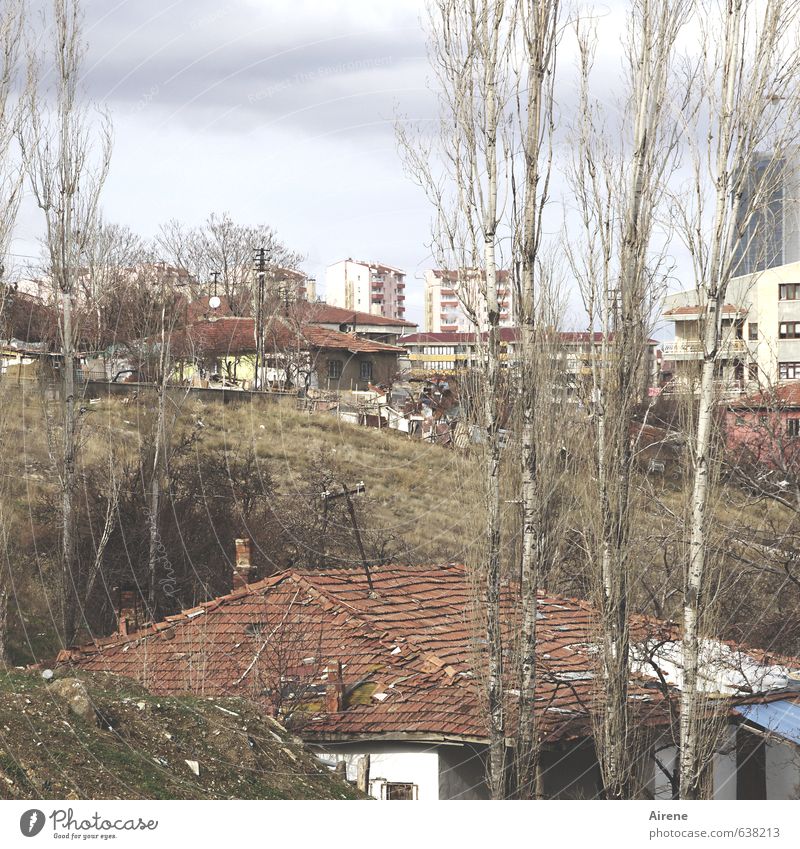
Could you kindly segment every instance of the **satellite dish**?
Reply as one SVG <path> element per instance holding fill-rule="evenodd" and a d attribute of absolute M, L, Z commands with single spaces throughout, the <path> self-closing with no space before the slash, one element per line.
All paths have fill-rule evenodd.
<path fill-rule="evenodd" d="M 209 304 L 210 308 L 215 309 L 219 308 L 221 304 L 221 299 L 216 295 L 209 298 Z"/>

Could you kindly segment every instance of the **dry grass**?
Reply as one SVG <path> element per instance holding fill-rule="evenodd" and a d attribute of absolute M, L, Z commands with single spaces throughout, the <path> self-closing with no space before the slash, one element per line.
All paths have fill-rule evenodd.
<path fill-rule="evenodd" d="M 282 491 L 290 493 L 325 454 L 343 484 L 364 481 L 371 504 L 371 516 L 377 529 L 402 537 L 416 560 L 435 561 L 457 557 L 474 534 L 481 534 L 474 500 L 463 493 L 476 494 L 471 464 L 455 451 L 409 439 L 393 431 L 381 431 L 350 425 L 327 413 L 310 414 L 296 410 L 292 399 L 238 404 L 201 403 L 193 398 L 178 397 L 171 405 L 171 416 L 175 416 L 174 440 L 194 430 L 198 437 L 196 451 L 200 463 L 204 452 L 232 452 L 242 455 L 251 450 L 266 463 Z M 44 406 L 37 391 L 7 391 L 3 407 L 2 442 L 17 448 L 5 455 L 4 470 L 18 524 L 38 495 L 55 486 L 48 454 Z M 148 438 L 153 399 L 146 396 L 127 405 L 115 397 L 93 404 L 84 403 L 81 461 L 85 469 L 106 467 L 113 452 L 113 463 L 134 455 Z"/>

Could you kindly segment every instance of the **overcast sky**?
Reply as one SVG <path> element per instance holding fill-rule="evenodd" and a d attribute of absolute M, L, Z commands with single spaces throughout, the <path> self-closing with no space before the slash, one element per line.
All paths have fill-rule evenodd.
<path fill-rule="evenodd" d="M 381 261 L 407 271 L 409 317 L 422 321 L 422 272 L 432 264 L 428 243 L 431 211 L 421 191 L 404 173 L 394 139 L 395 111 L 424 123 L 436 116 L 422 26 L 424 0 L 124 0 L 87 0 L 85 33 L 90 46 L 84 78 L 88 96 L 106 105 L 113 117 L 115 141 L 111 171 L 105 187 L 103 205 L 107 220 L 127 224 L 144 236 L 154 236 L 159 224 L 173 217 L 197 225 L 212 211 L 227 212 L 240 223 L 270 223 L 289 246 L 305 255 L 304 269 L 323 283 L 325 266 L 346 256 Z M 599 9 L 608 38 L 602 38 L 597 72 L 616 78 L 621 56 L 619 2 Z M 41 219 L 29 200 L 23 207 L 13 251 L 20 255 L 35 254 Z M 567 58 L 559 94 L 562 103 L 574 99 L 574 75 Z M 554 212 L 552 228 L 561 228 L 561 210 Z"/>

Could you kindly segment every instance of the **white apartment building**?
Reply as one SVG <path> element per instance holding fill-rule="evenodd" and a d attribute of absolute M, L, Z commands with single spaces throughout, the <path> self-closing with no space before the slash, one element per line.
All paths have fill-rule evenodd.
<path fill-rule="evenodd" d="M 394 319 L 405 319 L 405 273 L 398 269 L 379 263 L 356 261 L 349 258 L 328 266 L 326 273 L 326 303 L 350 310 L 369 313 Z"/>
<path fill-rule="evenodd" d="M 745 390 L 759 383 L 769 385 L 785 380 L 800 379 L 800 262 L 793 262 L 731 280 L 723 315 L 723 340 L 717 368 L 719 378 L 728 391 Z M 691 374 L 690 364 L 695 363 L 697 376 L 703 356 L 701 317 L 695 289 L 668 296 L 662 317 L 675 325 L 675 339 L 662 345 L 664 359 L 675 364 L 677 373 Z"/>
<path fill-rule="evenodd" d="M 424 324 L 426 333 L 465 333 L 474 331 L 476 327 L 474 316 L 480 329 L 485 330 L 487 326 L 487 317 L 483 299 L 480 295 L 479 278 L 477 274 L 461 273 L 455 271 L 438 269 L 426 271 L 424 277 Z M 500 326 L 509 327 L 514 325 L 513 291 L 508 271 L 498 271 L 498 297 L 501 309 Z"/>
<path fill-rule="evenodd" d="M 749 216 L 742 224 L 742 235 L 734 249 L 733 262 L 738 275 L 730 281 L 722 318 L 723 340 L 717 363 L 717 375 L 725 391 L 751 390 L 756 384 L 770 385 L 783 380 L 800 379 L 800 167 L 796 156 L 789 157 L 776 163 L 770 153 L 753 158 L 740 209 Z M 696 381 L 704 354 L 702 319 L 696 291 L 692 289 L 669 296 L 666 300 L 663 318 L 675 325 L 675 339 L 662 345 L 664 360 L 673 363 L 675 376 Z M 751 207 L 757 193 L 765 198 L 754 211 Z"/>

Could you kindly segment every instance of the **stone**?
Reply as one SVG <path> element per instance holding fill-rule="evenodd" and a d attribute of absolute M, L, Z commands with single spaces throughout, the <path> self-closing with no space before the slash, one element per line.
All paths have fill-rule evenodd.
<path fill-rule="evenodd" d="M 63 678 L 56 680 L 48 686 L 48 691 L 66 703 L 73 714 L 88 722 L 96 722 L 96 712 L 86 687 L 83 682 L 75 678 Z"/>

